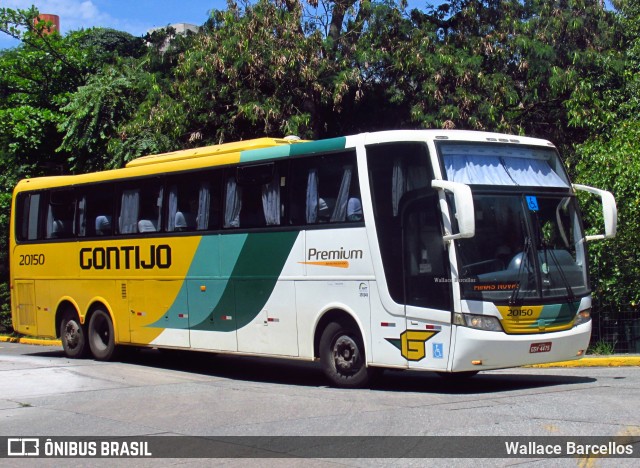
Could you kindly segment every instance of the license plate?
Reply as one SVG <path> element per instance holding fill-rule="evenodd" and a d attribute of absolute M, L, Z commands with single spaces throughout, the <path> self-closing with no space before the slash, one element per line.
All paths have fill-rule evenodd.
<path fill-rule="evenodd" d="M 535 353 L 550 352 L 552 346 L 552 342 L 544 342 L 542 343 L 535 343 L 531 344 L 529 353 Z"/>

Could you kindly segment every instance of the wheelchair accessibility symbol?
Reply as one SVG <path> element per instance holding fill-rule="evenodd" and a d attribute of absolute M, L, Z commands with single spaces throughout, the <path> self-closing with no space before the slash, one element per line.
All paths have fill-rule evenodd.
<path fill-rule="evenodd" d="M 438 359 L 443 359 L 444 357 L 443 343 L 433 343 L 433 358 Z"/>
<path fill-rule="evenodd" d="M 536 196 L 526 196 L 526 200 L 529 210 L 535 212 L 539 210 L 538 202 Z"/>

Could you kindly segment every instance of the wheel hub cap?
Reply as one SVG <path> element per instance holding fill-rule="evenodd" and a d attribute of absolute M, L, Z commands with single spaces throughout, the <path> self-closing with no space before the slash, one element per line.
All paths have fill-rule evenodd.
<path fill-rule="evenodd" d="M 347 336 L 343 336 L 337 339 L 336 341 L 333 354 L 337 370 L 342 373 L 347 373 L 352 372 L 357 368 L 359 361 L 358 347 L 357 346 L 353 339 Z"/>

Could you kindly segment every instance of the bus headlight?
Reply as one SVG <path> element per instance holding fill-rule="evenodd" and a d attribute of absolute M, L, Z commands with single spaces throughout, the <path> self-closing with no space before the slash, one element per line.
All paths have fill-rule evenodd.
<path fill-rule="evenodd" d="M 454 324 L 464 326 L 471 328 L 489 331 L 503 331 L 503 330 L 498 318 L 491 316 L 467 314 L 458 313 L 454 313 Z"/>
<path fill-rule="evenodd" d="M 575 326 L 585 323 L 591 320 L 590 314 L 592 309 L 588 308 L 577 313 L 574 325 Z"/>

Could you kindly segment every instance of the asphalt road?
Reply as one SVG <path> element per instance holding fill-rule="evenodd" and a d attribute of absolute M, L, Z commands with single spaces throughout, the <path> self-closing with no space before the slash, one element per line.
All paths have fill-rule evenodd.
<path fill-rule="evenodd" d="M 106 363 L 89 360 L 69 360 L 59 348 L 0 342 L 0 436 L 93 436 L 97 437 L 164 435 L 209 436 L 556 436 L 640 436 L 640 367 L 524 368 L 485 372 L 463 383 L 451 382 L 432 373 L 387 372 L 369 389 L 347 390 L 328 387 L 318 365 L 291 361 L 150 350 L 133 353 L 123 361 Z M 598 460 L 599 466 L 608 461 L 613 467 L 636 460 Z M 335 465 L 336 461 L 305 460 L 304 467 L 317 463 Z M 339 465 L 369 466 L 369 462 L 347 461 Z M 575 459 L 568 465 L 566 460 L 555 460 L 562 466 L 576 466 Z M 479 466 L 477 461 L 467 459 L 468 466 Z M 386 459 L 380 465 L 397 466 Z M 537 462 L 548 467 L 549 459 Z"/>

